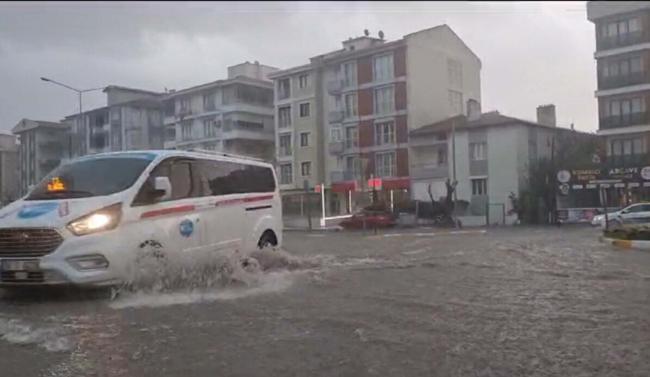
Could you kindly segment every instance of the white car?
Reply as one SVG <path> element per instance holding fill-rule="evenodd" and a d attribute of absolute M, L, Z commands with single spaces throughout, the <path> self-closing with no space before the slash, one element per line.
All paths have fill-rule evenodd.
<path fill-rule="evenodd" d="M 153 246 L 165 253 L 177 252 L 186 256 L 201 253 L 227 253 L 270 245 L 280 245 L 282 240 L 282 220 L 281 203 L 273 165 L 224 153 L 169 151 L 141 151 L 108 153 L 82 157 L 71 161 L 54 170 L 23 198 L 0 210 L 0 286 L 34 284 L 112 285 L 124 281 L 124 272 L 134 265 L 137 253 L 145 247 Z"/>
<path fill-rule="evenodd" d="M 650 223 L 650 203 L 636 203 L 617 211 L 611 212 L 607 214 L 609 225 L 614 227 L 623 225 L 636 224 L 645 224 Z M 605 228 L 605 214 L 595 215 L 592 221 L 592 225 Z"/>

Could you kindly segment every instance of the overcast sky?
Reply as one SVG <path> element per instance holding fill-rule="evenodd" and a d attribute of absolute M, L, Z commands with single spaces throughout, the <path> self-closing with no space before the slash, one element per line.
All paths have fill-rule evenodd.
<path fill-rule="evenodd" d="M 597 130 L 596 71 L 593 55 L 595 48 L 594 25 L 586 20 L 586 2 L 528 3 L 468 2 L 404 3 L 371 2 L 339 3 L 298 2 L 252 3 L 0 3 L 0 130 L 9 130 L 22 118 L 57 121 L 79 110 L 76 95 L 62 88 L 40 81 L 38 77 L 45 76 L 79 88 L 99 87 L 114 84 L 163 92 L 165 87 L 179 89 L 226 77 L 227 66 L 248 60 L 282 68 L 305 64 L 309 57 L 340 48 L 340 41 L 361 35 L 366 28 L 374 36 L 382 29 L 388 41 L 397 39 L 406 34 L 444 23 L 448 24 L 482 60 L 482 106 L 484 111 L 498 110 L 503 114 L 534 120 L 538 104 L 556 104 L 559 125 L 574 123 L 579 130 L 593 131 Z M 105 97 L 100 91 L 84 95 L 84 109 L 104 105 Z"/>

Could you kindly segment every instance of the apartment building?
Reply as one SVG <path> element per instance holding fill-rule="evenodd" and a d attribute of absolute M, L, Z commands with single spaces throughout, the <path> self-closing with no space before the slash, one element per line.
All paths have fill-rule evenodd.
<path fill-rule="evenodd" d="M 228 68 L 228 78 L 169 93 L 163 100 L 165 135 L 164 148 L 169 149 L 190 149 L 195 148 L 220 151 L 254 157 L 272 161 L 274 157 L 273 85 L 267 76 L 278 69 L 257 63 L 246 62 Z"/>
<path fill-rule="evenodd" d="M 19 198 L 18 147 L 17 140 L 14 135 L 0 134 L 0 205 L 5 205 Z"/>
<path fill-rule="evenodd" d="M 21 195 L 26 193 L 29 186 L 37 183 L 46 175 L 60 164 L 61 160 L 67 156 L 69 134 L 68 133 L 68 125 L 61 123 L 23 119 L 12 129 L 12 133 L 18 137 L 20 143 L 18 149 L 18 177 L 19 185 L 18 189 Z"/>
<path fill-rule="evenodd" d="M 164 134 L 163 133 L 161 93 L 112 85 L 105 88 L 106 98 L 106 106 L 86 111 L 82 115 L 76 114 L 68 116 L 63 120 L 69 127 L 67 158 L 113 151 L 147 149 L 161 149 L 163 145 Z"/>
<path fill-rule="evenodd" d="M 596 51 L 594 55 L 597 63 L 598 81 L 598 88 L 595 94 L 598 101 L 599 113 L 599 121 L 598 134 L 606 138 L 608 161 L 636 165 L 647 164 L 646 155 L 650 147 L 650 1 L 589 1 L 587 5 L 587 18 L 595 24 L 596 40 Z"/>
<path fill-rule="evenodd" d="M 310 188 L 324 183 L 328 203 L 327 214 L 350 211 L 355 207 L 350 193 L 368 191 L 367 180 L 371 177 L 382 177 L 382 192 L 393 190 L 401 193 L 410 191 L 408 134 L 411 130 L 464 112 L 465 102 L 470 98 L 480 103 L 480 60 L 446 24 L 409 34 L 393 41 L 386 41 L 381 31 L 376 38 L 367 33 L 363 36 L 343 41 L 341 49 L 311 58 L 309 64 L 277 72 L 270 76 L 275 84 L 277 167 L 283 192 L 288 194 L 302 190 L 306 181 Z"/>
<path fill-rule="evenodd" d="M 531 162 L 542 159 L 551 159 L 553 150 L 558 151 L 558 144 L 572 140 L 582 140 L 596 136 L 556 126 L 555 106 L 549 105 L 537 107 L 537 122 L 525 120 L 503 115 L 496 111 L 482 113 L 477 103 L 469 102 L 469 114 L 456 116 L 410 131 L 411 163 L 411 175 L 413 182 L 413 199 L 429 202 L 429 188 L 434 199 L 439 200 L 447 195 L 445 183 L 448 179 L 457 181 L 456 195 L 459 202 L 466 202 L 466 206 L 457 205 L 457 213 L 466 225 L 484 225 L 489 214 L 490 224 L 516 221 L 509 195 L 513 192 L 517 197 L 528 186 Z"/>

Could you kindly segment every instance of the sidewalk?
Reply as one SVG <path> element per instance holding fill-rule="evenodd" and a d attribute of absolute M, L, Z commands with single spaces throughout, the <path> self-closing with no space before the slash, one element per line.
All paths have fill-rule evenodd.
<path fill-rule="evenodd" d="M 308 221 L 306 217 L 294 217 L 296 216 L 287 217 L 285 216 L 283 220 L 284 226 L 284 231 L 309 231 L 309 225 Z M 312 217 L 312 231 L 338 231 L 343 229 L 337 225 L 339 221 L 328 221 L 325 227 L 320 227 L 320 217 Z"/>

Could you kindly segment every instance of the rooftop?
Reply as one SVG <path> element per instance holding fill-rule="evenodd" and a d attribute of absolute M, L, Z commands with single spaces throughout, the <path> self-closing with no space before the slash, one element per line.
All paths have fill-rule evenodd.
<path fill-rule="evenodd" d="M 255 79 L 245 76 L 237 76 L 230 79 L 222 79 L 207 83 L 198 85 L 184 89 L 171 92 L 166 94 L 163 99 L 168 99 L 193 92 L 200 91 L 212 88 L 226 85 L 236 83 L 246 83 L 265 87 L 272 88 L 272 84 L 270 81 Z"/>
<path fill-rule="evenodd" d="M 56 122 L 33 120 L 23 118 L 17 125 L 12 128 L 11 132 L 14 134 L 41 127 L 46 128 L 53 128 L 65 130 L 69 127 L 65 124 Z"/>
<path fill-rule="evenodd" d="M 468 121 L 466 115 L 459 115 L 445 119 L 441 121 L 420 127 L 409 132 L 409 135 L 414 136 L 426 135 L 443 131 L 447 131 L 451 130 L 455 123 L 455 129 L 473 129 L 515 124 L 521 124 L 531 126 L 557 130 L 562 131 L 572 131 L 572 129 L 541 124 L 537 122 L 522 119 L 503 115 L 496 111 L 482 113 L 479 119 Z"/>
<path fill-rule="evenodd" d="M 146 90 L 121 86 L 115 85 L 110 85 L 106 87 L 105 87 L 103 91 L 104 92 L 106 92 L 111 89 L 115 89 L 119 90 L 135 92 L 147 94 L 158 95 L 164 94 L 163 93 Z"/>

